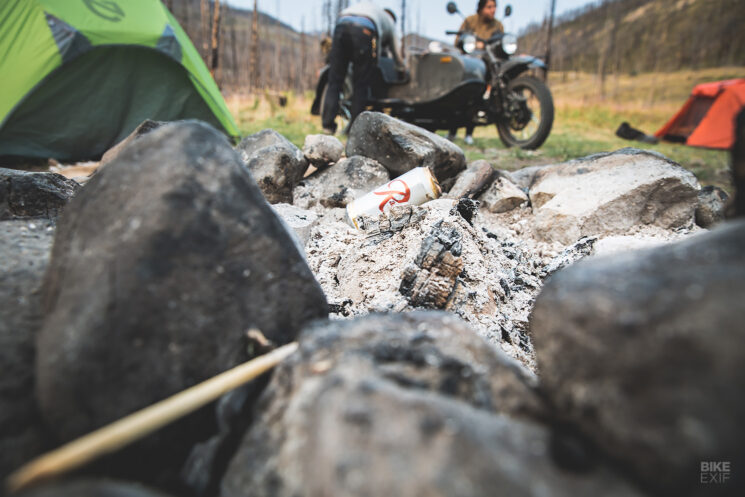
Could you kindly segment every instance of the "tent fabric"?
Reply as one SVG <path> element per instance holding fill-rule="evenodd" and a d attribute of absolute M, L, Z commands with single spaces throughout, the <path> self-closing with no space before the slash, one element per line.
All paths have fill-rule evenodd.
<path fill-rule="evenodd" d="M 718 149 L 730 149 L 734 141 L 734 121 L 737 114 L 745 105 L 745 79 L 736 79 L 696 85 L 693 90 L 688 100 L 675 116 L 656 132 L 655 136 L 664 140 L 683 143 L 690 146 Z"/>
<path fill-rule="evenodd" d="M 144 119 L 166 121 L 187 118 L 203 119 L 233 137 L 238 137 L 237 127 L 214 81 L 198 53 L 178 23 L 159 0 L 1 0 L 0 5 L 0 107 L 0 156 L 53 157 L 59 160 L 78 160 L 99 157 L 107 149 L 129 134 Z"/>

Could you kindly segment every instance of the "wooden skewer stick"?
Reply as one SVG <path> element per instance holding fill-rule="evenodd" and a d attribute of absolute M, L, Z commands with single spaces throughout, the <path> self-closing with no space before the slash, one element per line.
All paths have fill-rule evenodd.
<path fill-rule="evenodd" d="M 297 342 L 292 342 L 238 366 L 190 388 L 114 422 L 33 460 L 9 476 L 6 482 L 6 487 L 10 494 L 46 479 L 56 476 L 80 467 L 104 455 L 117 450 L 192 412 L 273 368 L 297 350 L 298 346 Z"/>

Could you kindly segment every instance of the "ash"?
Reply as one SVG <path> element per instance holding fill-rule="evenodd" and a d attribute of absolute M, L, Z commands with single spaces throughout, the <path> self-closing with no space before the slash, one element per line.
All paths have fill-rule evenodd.
<path fill-rule="evenodd" d="M 314 229 L 306 246 L 308 262 L 331 303 L 334 318 L 347 318 L 374 312 L 399 312 L 416 308 L 440 308 L 453 312 L 468 322 L 492 344 L 498 344 L 506 353 L 535 370 L 535 358 L 527 327 L 528 316 L 541 285 L 541 276 L 548 261 L 533 242 L 517 238 L 511 229 L 485 223 L 477 213 L 470 224 L 457 209 L 453 200 L 441 199 L 420 206 L 395 209 L 388 218 L 382 216 L 378 222 L 367 220 L 368 230 L 359 231 L 340 221 L 321 222 Z M 419 276 L 421 290 L 414 300 L 402 285 L 407 272 Z M 459 260 L 463 269 L 450 281 L 453 260 Z M 430 251 L 434 243 L 445 256 L 437 260 L 437 254 Z M 421 267 L 428 253 L 433 255 L 427 269 Z M 443 237 L 449 237 L 453 243 L 439 243 Z"/>
<path fill-rule="evenodd" d="M 308 263 L 331 303 L 332 318 L 344 319 L 376 312 L 399 312 L 419 308 L 439 308 L 452 312 L 468 322 L 489 342 L 500 347 L 510 356 L 535 372 L 535 358 L 527 320 L 546 276 L 587 256 L 598 254 L 605 241 L 594 237 L 585 237 L 569 247 L 556 242 L 546 243 L 534 240 L 530 229 L 532 214 L 529 206 L 503 214 L 492 214 L 483 210 L 458 209 L 457 200 L 439 199 L 420 206 L 399 207 L 378 219 L 362 219 L 363 230 L 358 230 L 341 221 L 341 209 L 327 210 L 313 229 L 305 247 Z M 686 236 L 690 233 L 648 229 L 634 234 L 629 238 L 628 249 L 664 243 Z M 611 251 L 620 250 L 616 240 Z M 453 267 L 460 269 L 454 276 Z"/>

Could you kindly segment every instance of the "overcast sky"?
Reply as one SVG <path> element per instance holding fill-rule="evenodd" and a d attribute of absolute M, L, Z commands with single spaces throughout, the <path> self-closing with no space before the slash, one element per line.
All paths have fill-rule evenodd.
<path fill-rule="evenodd" d="M 451 16 L 446 11 L 447 0 L 407 0 L 409 18 L 406 22 L 409 31 L 417 31 L 417 26 L 424 36 L 448 41 L 449 37 L 443 33 L 447 30 L 457 29 L 461 21 L 457 15 Z M 322 9 L 323 0 L 258 0 L 258 10 L 279 18 L 299 31 L 304 18 L 306 31 L 317 31 L 323 28 Z M 550 7 L 550 0 L 498 0 L 498 18 L 504 22 L 506 31 L 517 32 L 532 22 L 541 22 Z M 556 15 L 592 2 L 592 0 L 557 0 Z M 463 13 L 469 15 L 475 12 L 477 0 L 461 0 L 456 2 Z M 391 7 L 400 18 L 401 0 L 377 0 L 376 3 L 383 7 Z M 226 0 L 230 5 L 250 9 L 253 5 L 253 0 Z M 514 9 L 511 18 L 502 19 L 504 8 L 509 2 Z M 358 2 L 352 0 L 351 5 Z"/>

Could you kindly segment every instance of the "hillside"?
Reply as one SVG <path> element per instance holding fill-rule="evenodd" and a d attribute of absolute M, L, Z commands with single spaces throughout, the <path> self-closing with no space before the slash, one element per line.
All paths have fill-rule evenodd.
<path fill-rule="evenodd" d="M 276 18 L 259 11 L 258 22 L 259 55 L 258 72 L 258 86 L 263 89 L 282 90 L 306 90 L 314 87 L 317 70 L 324 64 L 320 48 L 320 36 L 316 34 L 299 32 Z M 250 68 L 252 11 L 227 6 L 225 1 L 221 3 L 219 62 L 215 78 L 223 90 L 239 90 L 251 87 L 251 72 Z M 171 6 L 172 12 L 199 51 L 205 61 L 209 65 L 211 19 L 213 15 L 213 2 L 207 2 L 209 15 L 207 22 L 203 22 L 200 0 L 174 0 Z"/>
<path fill-rule="evenodd" d="M 727 66 L 745 66 L 745 9 L 741 0 L 601 0 L 560 17 L 555 24 L 551 52 L 551 64 L 553 70 L 594 72 L 599 74 L 657 72 Z M 546 53 L 546 30 L 544 26 L 532 25 L 521 34 L 521 51 L 541 55 Z"/>

